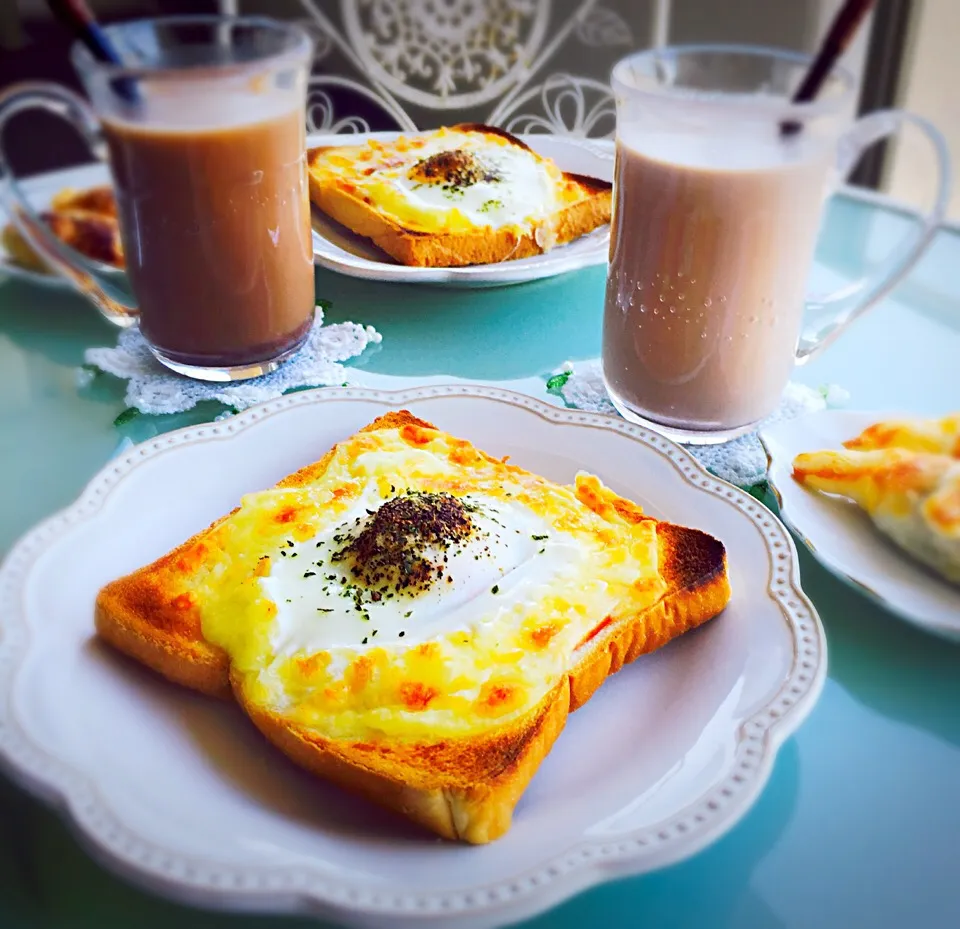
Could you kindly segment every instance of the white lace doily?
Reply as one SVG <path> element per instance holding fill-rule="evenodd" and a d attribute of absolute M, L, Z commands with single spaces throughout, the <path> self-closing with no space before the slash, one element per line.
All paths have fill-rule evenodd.
<path fill-rule="evenodd" d="M 709 446 L 684 446 L 697 460 L 720 478 L 742 487 L 750 487 L 766 479 L 767 463 L 766 455 L 755 433 L 751 433 L 726 443 Z M 599 359 L 573 364 L 568 362 L 548 382 L 548 388 L 560 394 L 567 405 L 580 409 L 618 415 L 605 389 Z M 779 408 L 763 425 L 780 420 L 843 405 L 848 397 L 846 391 L 834 385 L 817 390 L 792 381 L 787 386 Z"/>
<path fill-rule="evenodd" d="M 314 325 L 305 343 L 295 356 L 271 374 L 235 383 L 215 383 L 193 380 L 170 371 L 154 359 L 137 327 L 121 331 L 116 348 L 103 347 L 86 350 L 85 359 L 87 364 L 128 381 L 125 399 L 128 406 L 149 414 L 165 414 L 183 412 L 206 400 L 216 400 L 239 411 L 276 397 L 293 388 L 341 385 L 352 381 L 349 371 L 341 362 L 360 355 L 368 345 L 380 342 L 382 337 L 373 327 L 347 322 L 323 326 L 323 310 L 318 306 Z"/>

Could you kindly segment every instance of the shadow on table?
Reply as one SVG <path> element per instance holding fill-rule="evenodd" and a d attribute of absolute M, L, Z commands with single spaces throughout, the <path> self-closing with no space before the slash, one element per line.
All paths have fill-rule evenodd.
<path fill-rule="evenodd" d="M 477 379 L 511 379 L 537 375 L 555 368 L 561 361 L 596 357 L 599 353 L 605 269 L 591 268 L 541 281 L 496 288 L 460 288 L 362 281 L 319 268 L 316 273 L 317 297 L 333 302 L 325 317 L 328 322 L 350 321 L 375 326 L 384 338 L 382 351 L 365 353 L 356 366 L 381 373 L 407 376 L 448 374 Z M 80 296 L 70 290 L 0 279 L 0 331 L 25 351 L 42 355 L 58 365 L 79 366 L 88 347 L 115 344 L 117 330 Z"/>
<path fill-rule="evenodd" d="M 436 845 L 436 840 L 408 821 L 384 812 L 307 773 L 270 745 L 236 703 L 211 699 L 172 685 L 133 661 L 119 654 L 97 638 L 90 638 L 83 648 L 92 660 L 153 708 L 158 717 L 180 729 L 195 746 L 198 753 L 216 772 L 218 778 L 233 786 L 257 806 L 307 831 L 314 830 L 326 836 L 340 836 L 362 842 L 392 842 Z"/>
<path fill-rule="evenodd" d="M 20 347 L 30 352 L 41 354 L 58 364 L 73 366 L 83 363 L 83 353 L 88 347 L 113 344 L 116 338 L 116 329 L 99 315 L 95 308 L 72 290 L 42 286 L 8 279 L 0 281 L 0 331 Z"/>
<path fill-rule="evenodd" d="M 605 275 L 604 267 L 586 269 L 537 282 L 492 288 L 462 288 L 362 281 L 319 268 L 316 273 L 317 295 L 333 303 L 325 317 L 331 322 L 347 320 L 372 325 L 383 335 L 383 351 L 371 365 L 365 356 L 358 365 L 381 373 L 406 376 L 452 374 L 466 378 L 489 380 L 523 378 L 547 372 L 566 360 L 588 359 L 599 355 Z"/>
<path fill-rule="evenodd" d="M 818 564 L 804 547 L 798 544 L 804 590 L 819 607 L 828 642 L 828 674 L 851 694 L 886 716 L 930 732 L 955 745 L 960 745 L 960 715 L 955 711 L 960 702 L 960 645 L 928 633 L 891 614 L 831 574 Z"/>
<path fill-rule="evenodd" d="M 748 885 L 753 871 L 773 847 L 790 822 L 796 804 L 800 778 L 799 752 L 792 738 L 780 749 L 772 776 L 756 804 L 733 830 L 714 844 L 689 860 L 650 875 L 622 880 L 584 893 L 556 909 L 523 924 L 523 929 L 577 929 L 582 927 L 608 925 L 614 927 L 748 926 L 752 929 L 779 929 L 785 924 Z"/>
<path fill-rule="evenodd" d="M 0 854 L 0 912 L 5 928 L 51 929 L 76 925 L 151 929 L 275 929 L 298 926 L 333 929 L 333 923 L 315 920 L 231 915 L 193 910 L 147 894 L 116 878 L 87 856 L 56 815 L 0 779 L 0 827 L 14 839 Z M 681 925 L 723 926 L 738 923 L 756 929 L 780 929 L 782 923 L 749 887 L 750 875 L 774 845 L 791 820 L 799 789 L 799 754 L 792 739 L 780 751 L 773 774 L 756 805 L 730 834 L 688 861 L 647 877 L 626 879 L 587 892 L 546 914 L 522 925 L 528 929 L 571 929 L 601 924 L 604 917 L 617 926 L 640 924 L 652 926 Z M 290 804 L 270 781 L 275 758 L 266 745 L 255 746 L 265 764 L 250 764 L 251 753 L 237 742 L 260 739 L 235 708 L 213 705 L 208 720 L 203 707 L 190 714 L 192 736 L 203 742 L 218 766 L 233 769 L 243 788 L 268 801 L 283 815 L 291 815 Z M 137 686 L 147 683 L 144 670 L 128 662 L 118 664 L 118 672 L 138 676 Z M 281 772 L 284 783 L 303 777 L 313 791 L 317 785 L 292 766 Z M 371 812 L 369 822 L 360 824 L 361 831 L 382 830 L 383 822 Z M 340 826 L 356 830 L 358 823 L 352 819 Z M 156 688 L 169 687 L 155 679 Z"/>
<path fill-rule="evenodd" d="M 9 929 L 57 929 L 74 925 L 151 929 L 273 929 L 303 927 L 334 929 L 334 923 L 312 919 L 263 917 L 206 912 L 182 906 L 140 891 L 114 876 L 88 857 L 55 813 L 42 806 L 0 777 L 0 826 L 7 841 L 0 844 L 0 915 Z M 753 870 L 773 846 L 792 816 L 799 780 L 799 759 L 796 747 L 791 740 L 782 749 L 772 778 L 755 807 L 734 831 L 692 859 L 647 877 L 627 879 L 584 893 L 556 909 L 523 925 L 525 929 L 578 929 L 608 921 L 611 925 L 632 926 L 631 912 L 636 914 L 636 924 L 655 927 L 688 925 L 721 926 L 737 922 L 755 929 L 779 929 L 783 924 L 747 886 Z"/>

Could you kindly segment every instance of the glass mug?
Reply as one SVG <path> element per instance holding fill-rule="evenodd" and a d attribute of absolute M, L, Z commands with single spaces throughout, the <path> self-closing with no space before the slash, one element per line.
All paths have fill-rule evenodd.
<path fill-rule="evenodd" d="M 949 158 L 943 137 L 926 121 L 902 111 L 879 111 L 854 122 L 855 81 L 844 69 L 834 69 L 814 102 L 796 105 L 788 100 L 810 63 L 806 56 L 772 49 L 732 46 L 682 46 L 641 52 L 621 60 L 611 72 L 617 115 L 614 203 L 603 323 L 602 362 L 605 385 L 616 408 L 628 420 L 648 426 L 679 441 L 702 444 L 725 441 L 750 431 L 776 409 L 793 368 L 825 347 L 908 271 L 926 248 L 945 212 L 949 194 Z M 920 128 L 931 142 L 940 167 L 936 205 L 878 275 L 812 304 L 805 290 L 827 197 L 850 172 L 867 146 L 900 130 L 908 122 Z M 802 334 L 805 315 L 815 308 L 822 324 L 811 334 Z M 794 123 L 794 132 L 781 131 L 784 123 Z"/>
<path fill-rule="evenodd" d="M 137 302 L 132 306 L 49 232 L 28 203 L 0 147 L 0 203 L 36 252 L 119 327 L 137 323 L 154 356 L 174 371 L 203 380 L 230 381 L 271 372 L 299 348 L 309 333 L 315 310 L 314 277 L 304 115 L 312 41 L 299 26 L 253 17 L 182 16 L 130 22 L 105 29 L 124 62 L 123 67 L 96 61 L 82 44 L 74 46 L 71 57 L 92 103 L 55 84 L 27 84 L 10 88 L 0 99 L 0 133 L 11 116 L 31 107 L 52 111 L 74 125 L 97 155 L 107 151 L 116 198 L 127 278 Z"/>

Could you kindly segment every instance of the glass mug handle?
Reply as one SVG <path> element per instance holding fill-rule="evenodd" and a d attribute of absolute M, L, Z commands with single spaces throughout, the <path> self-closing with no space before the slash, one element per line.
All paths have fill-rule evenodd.
<path fill-rule="evenodd" d="M 53 269 L 58 272 L 93 303 L 108 320 L 121 327 L 129 327 L 137 321 L 138 308 L 110 295 L 96 275 L 72 257 L 69 249 L 55 237 L 33 209 L 10 167 L 3 142 L 7 122 L 18 113 L 33 109 L 43 110 L 61 117 L 77 129 L 95 155 L 104 147 L 99 123 L 93 111 L 83 98 L 66 88 L 54 84 L 40 83 L 23 83 L 12 87 L 0 95 L 0 206 L 36 253 Z"/>
<path fill-rule="evenodd" d="M 935 202 L 929 212 L 919 217 L 919 227 L 907 235 L 883 263 L 885 270 L 868 276 L 852 288 L 847 287 L 814 301 L 807 301 L 806 311 L 815 315 L 829 314 L 826 319 L 818 322 L 813 331 L 802 335 L 799 341 L 796 357 L 797 364 L 803 364 L 833 342 L 853 320 L 859 317 L 894 287 L 909 271 L 927 248 L 946 214 L 950 195 L 951 177 L 949 149 L 941 133 L 928 121 L 914 114 L 899 110 L 881 110 L 860 118 L 840 139 L 836 171 L 838 182 L 845 180 L 867 148 L 877 142 L 900 132 L 909 123 L 920 129 L 931 144 L 937 160 L 938 178 Z"/>

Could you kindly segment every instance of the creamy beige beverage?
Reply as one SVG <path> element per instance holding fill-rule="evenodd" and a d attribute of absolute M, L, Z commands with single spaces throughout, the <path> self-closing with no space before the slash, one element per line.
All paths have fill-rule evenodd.
<path fill-rule="evenodd" d="M 302 110 L 279 95 L 248 93 L 214 103 L 191 101 L 189 88 L 173 84 L 144 102 L 150 121 L 146 126 L 103 121 L 116 188 L 128 274 L 140 304 L 140 326 L 148 341 L 173 361 L 193 365 L 239 365 L 277 356 L 301 343 L 310 326 L 315 305 L 311 223 L 305 160 L 305 130 Z"/>
<path fill-rule="evenodd" d="M 790 376 L 801 325 L 807 276 L 811 265 L 833 153 L 832 147 L 778 139 L 774 124 L 754 138 L 740 136 L 728 147 L 716 138 L 620 136 L 617 142 L 614 209 L 603 335 L 603 361 L 606 384 L 615 402 L 641 417 L 666 426 L 697 431 L 728 430 L 756 422 L 773 411 Z"/>

